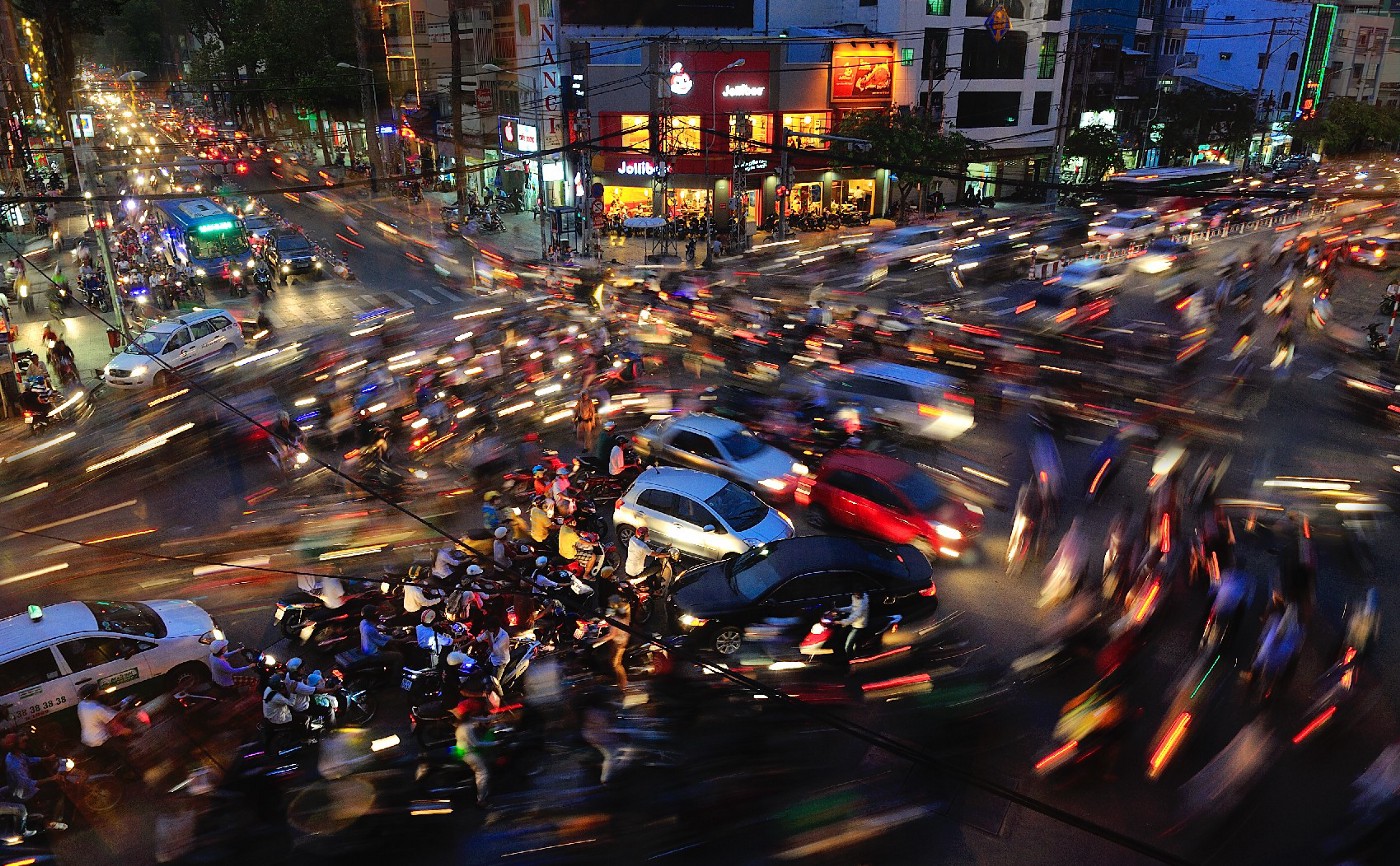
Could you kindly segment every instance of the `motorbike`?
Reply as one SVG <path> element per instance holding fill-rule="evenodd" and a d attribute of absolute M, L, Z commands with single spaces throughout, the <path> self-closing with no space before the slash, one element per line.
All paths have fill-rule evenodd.
<path fill-rule="evenodd" d="M 1006 573 L 1012 576 L 1020 574 L 1029 560 L 1038 555 L 1053 524 L 1053 514 L 1051 508 L 1036 495 L 1032 485 L 1028 482 L 1021 487 L 1016 500 L 1012 527 L 1006 554 Z"/>
<path fill-rule="evenodd" d="M 841 613 L 835 609 L 824 613 L 799 643 L 799 651 L 809 662 L 815 660 L 817 656 L 825 656 L 851 663 L 886 652 L 883 645 L 885 637 L 898 631 L 903 618 L 900 614 L 886 615 L 864 633 L 848 655 L 842 645 L 847 628 L 839 624 Z"/>
<path fill-rule="evenodd" d="M 1117 745 L 1124 735 L 1127 724 L 1135 715 L 1128 706 L 1121 679 L 1115 674 L 1104 678 L 1066 703 L 1062 708 L 1053 733 L 1054 748 L 1039 758 L 1034 765 L 1034 774 L 1043 778 L 1060 771 L 1081 765 Z"/>
<path fill-rule="evenodd" d="M 35 307 L 34 300 L 30 287 L 27 281 L 20 279 L 16 285 L 16 289 L 20 305 L 25 312 L 32 315 Z"/>
<path fill-rule="evenodd" d="M 1366 324 L 1366 335 L 1367 350 L 1373 357 L 1384 358 L 1388 353 L 1388 342 L 1386 336 L 1380 333 L 1380 323 L 1374 322 Z"/>
<path fill-rule="evenodd" d="M 1304 715 L 1302 723 L 1291 738 L 1292 744 L 1297 746 L 1310 739 L 1333 720 L 1342 710 L 1354 702 L 1360 690 L 1361 664 L 1374 644 L 1379 632 L 1380 617 L 1377 589 L 1371 588 L 1360 602 L 1352 605 L 1346 617 L 1342 645 L 1336 661 L 1319 679 L 1314 698 Z"/>
<path fill-rule="evenodd" d="M 666 547 L 655 551 L 661 563 L 657 572 L 640 581 L 630 579 L 622 586 L 630 597 L 633 622 L 639 626 L 644 626 L 661 613 L 655 609 L 659 607 L 664 608 L 674 575 L 674 563 L 680 558 L 676 548 Z M 660 604 L 655 603 L 659 594 Z"/>
<path fill-rule="evenodd" d="M 358 611 L 368 604 L 383 604 L 385 595 L 376 588 L 366 587 L 357 592 L 347 592 L 343 605 L 334 616 L 315 621 L 311 614 L 324 608 L 324 604 L 316 596 L 300 591 L 288 594 L 278 600 L 274 614 L 274 624 L 285 638 L 324 649 L 333 649 L 350 640 L 358 642 Z M 346 581 L 348 585 L 360 581 Z"/>

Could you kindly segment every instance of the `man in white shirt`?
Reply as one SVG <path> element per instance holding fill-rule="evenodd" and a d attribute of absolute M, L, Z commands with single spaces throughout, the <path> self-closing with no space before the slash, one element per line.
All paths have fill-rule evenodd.
<path fill-rule="evenodd" d="M 844 650 L 847 659 L 849 660 L 857 647 L 858 642 L 867 629 L 869 614 L 869 596 L 865 593 L 853 593 L 851 597 L 851 604 L 848 608 L 844 609 L 845 615 L 837 624 L 849 627 Z"/>
<path fill-rule="evenodd" d="M 625 568 L 626 576 L 630 582 L 637 582 L 657 572 L 661 566 L 660 555 L 648 544 L 649 532 L 646 526 L 639 526 L 632 538 L 628 541 Z"/>
<path fill-rule="evenodd" d="M 432 581 L 429 585 L 425 586 L 414 583 L 404 583 L 403 588 L 403 605 L 405 613 L 410 615 L 417 614 L 424 609 L 440 604 L 444 597 L 442 592 L 436 585 L 436 581 Z"/>
<path fill-rule="evenodd" d="M 494 562 L 500 569 L 508 569 L 512 567 L 513 563 L 511 552 L 506 540 L 510 530 L 504 526 L 500 526 L 493 532 L 494 536 L 492 556 Z"/>
<path fill-rule="evenodd" d="M 499 678 L 510 659 L 510 637 L 503 624 L 496 617 L 479 636 L 477 640 L 490 644 L 490 650 L 486 674 L 492 679 L 495 690 L 500 691 Z"/>
<path fill-rule="evenodd" d="M 432 608 L 422 610 L 420 623 L 415 627 L 415 634 L 417 646 L 426 652 L 429 664 L 436 664 L 443 654 L 451 651 L 454 642 L 451 634 L 435 627 L 436 613 Z"/>
<path fill-rule="evenodd" d="M 98 690 L 96 684 L 88 683 L 81 687 L 77 712 L 81 733 L 81 741 L 84 746 L 95 750 L 104 748 L 113 736 L 109 726 L 117 716 L 117 712 L 98 699 Z"/>
<path fill-rule="evenodd" d="M 316 625 L 323 620 L 334 616 L 346 602 L 346 594 L 342 580 L 333 576 L 302 573 L 298 575 L 298 585 L 301 590 L 321 601 L 321 608 L 310 608 L 306 613 L 306 618 L 298 636 L 303 643 L 309 641 L 314 634 Z"/>
<path fill-rule="evenodd" d="M 627 462 L 627 453 L 622 443 L 618 442 L 613 447 L 610 452 L 608 464 L 608 469 L 609 475 L 615 477 L 621 475 L 633 466 Z"/>
<path fill-rule="evenodd" d="M 446 580 L 452 577 L 466 560 L 466 554 L 459 545 L 449 545 L 440 549 L 437 553 L 432 571 L 432 576 L 440 580 Z"/>

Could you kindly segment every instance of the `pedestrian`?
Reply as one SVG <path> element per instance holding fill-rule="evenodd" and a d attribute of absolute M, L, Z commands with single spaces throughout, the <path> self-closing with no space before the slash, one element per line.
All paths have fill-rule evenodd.
<path fill-rule="evenodd" d="M 945 206 L 945 198 L 941 188 L 941 187 L 935 189 L 933 196 L 933 210 L 935 215 L 939 213 Z"/>
<path fill-rule="evenodd" d="M 490 715 L 500 706 L 493 692 L 486 688 L 479 678 L 474 678 L 460 688 L 461 701 L 450 711 L 458 722 L 456 729 L 456 747 L 464 762 L 473 772 L 476 789 L 476 802 L 479 808 L 486 808 L 490 791 L 489 765 L 481 751 L 488 740 Z"/>
<path fill-rule="evenodd" d="M 598 430 L 598 421 L 597 406 L 589 390 L 585 386 L 577 395 L 575 403 L 574 417 L 576 440 L 580 449 L 587 449 L 592 442 L 596 439 Z"/>
<path fill-rule="evenodd" d="M 625 691 L 628 684 L 627 674 L 624 662 L 625 654 L 630 640 L 631 606 L 620 594 L 609 597 L 606 615 L 612 627 L 608 636 L 609 646 L 607 657 L 619 690 Z"/>
<path fill-rule="evenodd" d="M 972 207 L 976 207 L 978 202 L 977 194 L 973 184 L 969 183 L 965 190 L 965 202 Z"/>

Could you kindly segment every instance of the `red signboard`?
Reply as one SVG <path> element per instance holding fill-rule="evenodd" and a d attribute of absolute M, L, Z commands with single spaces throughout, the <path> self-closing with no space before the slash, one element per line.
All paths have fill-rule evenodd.
<path fill-rule="evenodd" d="M 489 88 L 483 87 L 478 87 L 475 96 L 475 104 L 479 113 L 486 114 L 494 113 L 494 106 L 492 92 Z"/>
<path fill-rule="evenodd" d="M 881 43 L 860 43 L 856 44 L 839 44 L 833 47 L 830 99 L 831 103 L 887 105 L 892 101 L 895 62 L 893 45 Z"/>
<path fill-rule="evenodd" d="M 671 54 L 672 63 L 665 80 L 674 111 L 679 114 L 727 114 L 743 111 L 764 111 L 772 108 L 773 100 L 770 53 L 766 51 L 734 51 L 692 52 L 678 51 Z"/>

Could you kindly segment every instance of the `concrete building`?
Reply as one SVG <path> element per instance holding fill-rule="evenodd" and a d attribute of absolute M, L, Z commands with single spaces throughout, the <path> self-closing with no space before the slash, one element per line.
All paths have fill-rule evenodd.
<path fill-rule="evenodd" d="M 1346 4 L 1338 16 L 1322 90 L 1324 98 L 1349 98 L 1373 104 L 1380 100 L 1386 59 L 1395 21 L 1377 2 L 1374 8 L 1356 4 Z M 1395 99 L 1400 78 L 1390 80 L 1384 89 L 1388 98 Z M 1400 68 L 1392 61 L 1391 72 L 1399 72 Z"/>

